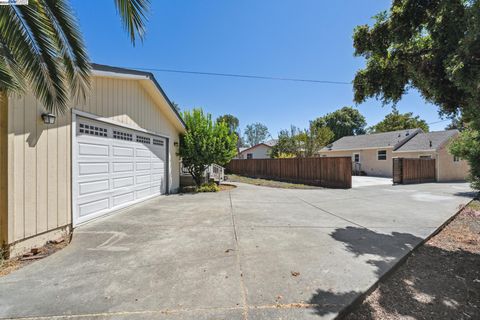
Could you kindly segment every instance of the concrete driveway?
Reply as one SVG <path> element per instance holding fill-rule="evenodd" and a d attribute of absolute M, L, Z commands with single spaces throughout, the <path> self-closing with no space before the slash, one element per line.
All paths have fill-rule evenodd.
<path fill-rule="evenodd" d="M 0 317 L 35 317 L 77 319 L 252 319 L 330 319 L 368 288 L 403 256 L 455 213 L 460 205 L 469 201 L 468 184 L 430 184 L 403 186 L 382 185 L 345 190 L 320 189 L 306 190 L 287 190 L 239 184 L 236 190 L 214 194 L 176 195 L 158 198 L 76 229 L 71 245 L 59 252 L 0 279 Z"/>

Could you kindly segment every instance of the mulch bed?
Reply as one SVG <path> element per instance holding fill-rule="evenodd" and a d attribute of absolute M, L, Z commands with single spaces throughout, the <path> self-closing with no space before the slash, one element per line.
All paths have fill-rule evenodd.
<path fill-rule="evenodd" d="M 280 181 L 248 177 L 231 174 L 227 175 L 229 181 L 233 182 L 237 182 L 261 186 L 277 188 L 292 189 L 317 189 L 321 188 L 321 187 L 296 183 L 292 183 Z"/>
<path fill-rule="evenodd" d="M 7 260 L 2 260 L 0 257 L 0 277 L 8 274 L 12 272 L 36 261 L 44 258 L 62 249 L 68 245 L 70 241 L 70 237 L 66 237 L 55 241 L 48 242 L 45 246 L 38 248 L 34 248 L 29 252 L 19 257 L 14 258 Z"/>
<path fill-rule="evenodd" d="M 366 298 L 364 302 L 344 318 L 349 320 L 368 319 L 380 320 L 397 319 L 480 319 L 480 201 L 474 201 L 439 233 L 417 250 L 391 275 L 384 281 Z"/>

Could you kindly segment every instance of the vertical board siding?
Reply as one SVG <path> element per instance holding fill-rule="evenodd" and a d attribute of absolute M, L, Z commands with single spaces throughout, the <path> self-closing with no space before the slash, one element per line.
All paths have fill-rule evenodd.
<path fill-rule="evenodd" d="M 41 114 L 46 110 L 32 95 L 28 94 L 23 97 L 13 96 L 9 97 L 8 113 L 8 244 L 13 242 L 66 225 L 71 223 L 71 141 L 72 135 L 71 121 L 72 117 L 71 112 L 58 116 L 55 125 L 45 125 L 41 119 Z M 169 160 L 170 181 L 172 190 L 179 187 L 179 163 L 173 143 L 178 140 L 178 132 L 162 113 L 157 104 L 139 81 L 97 77 L 93 77 L 91 85 L 91 89 L 86 98 L 72 104 L 72 108 L 110 119 L 127 125 L 144 129 L 171 137 L 169 144 L 171 152 Z"/>
<path fill-rule="evenodd" d="M 229 172 L 236 174 L 260 178 L 274 179 L 322 186 L 334 188 L 351 188 L 352 184 L 352 164 L 351 157 L 319 157 L 315 158 L 302 158 L 280 159 L 248 159 L 232 160 L 226 167 Z"/>
<path fill-rule="evenodd" d="M 394 179 L 394 183 L 399 183 L 408 184 L 417 183 L 436 182 L 436 159 L 405 158 L 398 158 L 394 159 L 393 166 L 393 170 L 395 173 Z"/>

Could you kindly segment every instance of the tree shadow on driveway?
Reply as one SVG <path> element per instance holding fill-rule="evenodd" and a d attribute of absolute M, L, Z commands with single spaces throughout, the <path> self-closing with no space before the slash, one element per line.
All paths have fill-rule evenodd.
<path fill-rule="evenodd" d="M 382 282 L 376 290 L 368 297 L 367 301 L 355 308 L 354 312 L 341 317 L 349 320 L 366 319 L 396 319 L 400 318 L 423 319 L 480 319 L 480 254 L 459 249 L 446 250 L 439 247 L 425 244 L 409 257 L 403 265 Z M 376 268 L 375 273 L 380 277 L 399 259 L 406 254 L 422 240 L 411 234 L 394 232 L 390 235 L 378 233 L 367 229 L 351 227 L 337 229 L 330 234 L 333 238 L 344 243 L 346 249 L 356 256 L 373 255 L 378 257 L 365 261 Z M 332 292 L 319 289 L 309 302 L 315 305 L 315 313 L 320 316 L 333 312 L 338 313 L 354 301 L 362 292 L 353 291 L 341 292 Z"/>

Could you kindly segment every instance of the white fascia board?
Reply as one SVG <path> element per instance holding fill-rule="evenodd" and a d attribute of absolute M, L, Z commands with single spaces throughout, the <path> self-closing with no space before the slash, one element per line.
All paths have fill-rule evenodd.
<path fill-rule="evenodd" d="M 93 77 L 94 76 L 100 77 L 119 78 L 123 79 L 140 80 L 145 80 L 150 78 L 148 76 L 138 75 L 129 74 L 125 73 L 111 72 L 106 71 L 92 70 Z"/>

